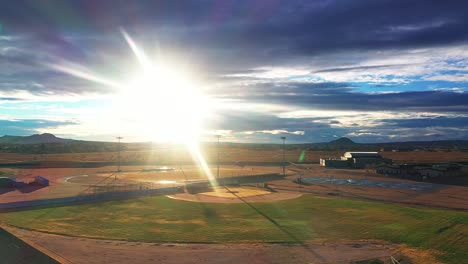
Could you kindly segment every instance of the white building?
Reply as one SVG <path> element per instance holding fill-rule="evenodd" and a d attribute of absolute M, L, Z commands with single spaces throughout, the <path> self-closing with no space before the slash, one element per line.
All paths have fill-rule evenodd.
<path fill-rule="evenodd" d="M 326 167 L 347 168 L 345 167 L 360 168 L 365 168 L 371 166 L 375 166 L 383 164 L 393 164 L 391 159 L 384 158 L 377 152 L 345 152 L 343 156 L 339 159 L 320 159 L 320 165 Z"/>

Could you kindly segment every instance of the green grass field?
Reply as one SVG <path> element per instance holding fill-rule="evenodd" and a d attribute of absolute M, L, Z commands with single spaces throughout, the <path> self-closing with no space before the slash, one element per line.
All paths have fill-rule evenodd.
<path fill-rule="evenodd" d="M 0 219 L 11 225 L 62 234 L 103 238 L 158 242 L 168 241 L 175 242 L 300 242 L 318 239 L 330 241 L 345 239 L 379 239 L 397 243 L 404 243 L 412 247 L 427 249 L 434 249 L 443 253 L 438 257 L 443 261 L 449 263 L 461 263 L 468 258 L 468 213 L 444 210 L 422 209 L 386 204 L 335 198 L 321 198 L 309 196 L 274 203 L 236 204 L 205 204 L 180 201 L 158 196 L 130 200 L 40 209 L 0 214 Z"/>

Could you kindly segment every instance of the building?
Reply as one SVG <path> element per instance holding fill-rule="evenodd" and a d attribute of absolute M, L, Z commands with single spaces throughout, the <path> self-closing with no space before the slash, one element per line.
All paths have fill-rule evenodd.
<path fill-rule="evenodd" d="M 320 159 L 320 165 L 324 167 L 344 168 L 349 168 L 350 166 L 347 160 L 335 159 Z"/>
<path fill-rule="evenodd" d="M 352 165 L 352 167 L 357 168 L 366 168 L 370 166 L 374 167 L 378 165 L 385 164 L 392 164 L 392 160 L 390 159 L 383 158 L 378 152 L 347 152 L 343 155 L 342 159 L 345 159 L 349 161 Z"/>
<path fill-rule="evenodd" d="M 375 172 L 379 174 L 382 174 L 386 176 L 395 175 L 399 175 L 401 174 L 401 170 L 400 166 L 396 165 L 390 165 L 384 164 L 386 165 L 380 165 L 376 167 Z"/>
<path fill-rule="evenodd" d="M 361 168 L 374 167 L 378 165 L 385 164 L 393 164 L 391 159 L 384 158 L 377 152 L 345 152 L 343 156 L 339 159 L 335 158 L 336 159 L 320 159 L 320 165 L 325 167 L 344 168 Z"/>

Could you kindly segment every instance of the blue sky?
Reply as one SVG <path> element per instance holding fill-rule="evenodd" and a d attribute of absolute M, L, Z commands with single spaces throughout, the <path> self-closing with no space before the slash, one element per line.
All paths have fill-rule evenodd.
<path fill-rule="evenodd" d="M 183 130 L 191 131 L 203 140 L 211 140 L 214 134 L 223 134 L 223 140 L 241 142 L 278 142 L 280 136 L 286 135 L 289 142 L 323 142 L 346 136 L 358 142 L 377 142 L 423 140 L 468 139 L 468 20 L 465 15 L 468 5 L 462 1 L 443 1 L 432 3 L 425 1 L 283 1 L 279 0 L 223 1 L 85 1 L 12 1 L 2 4 L 0 15 L 0 134 L 23 135 L 47 132 L 70 138 L 113 141 L 119 134 L 129 141 L 177 141 Z M 161 65 L 161 71 L 148 74 L 138 50 L 153 64 Z M 143 84 L 134 79 L 155 73 L 160 80 Z M 178 89 L 181 83 L 191 89 Z"/>

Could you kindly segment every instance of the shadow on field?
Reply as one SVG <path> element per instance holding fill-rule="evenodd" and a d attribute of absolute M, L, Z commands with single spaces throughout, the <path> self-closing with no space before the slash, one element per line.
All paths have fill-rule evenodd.
<path fill-rule="evenodd" d="M 179 187 L 168 187 L 166 188 L 143 190 L 113 192 L 109 192 L 89 195 L 82 195 L 67 197 L 55 198 L 30 201 L 24 201 L 4 203 L 0 203 L 0 212 L 4 212 L 23 211 L 35 209 L 53 208 L 71 205 L 88 204 L 100 203 L 104 202 L 124 200 L 150 196 L 167 195 L 179 193 L 183 193 L 183 189 Z"/>
<path fill-rule="evenodd" d="M 198 201 L 198 203 L 197 204 L 202 208 L 204 217 L 210 221 L 216 221 L 218 220 L 218 216 L 215 210 L 211 208 L 206 206 L 205 203 L 201 202 L 198 196 L 195 195 L 195 196 Z M 179 170 L 182 174 L 186 181 L 187 182 L 189 182 L 189 180 L 182 167 L 179 164 Z"/>
<path fill-rule="evenodd" d="M 282 226 L 275 220 L 244 199 L 238 195 L 234 192 L 231 192 L 227 186 L 224 186 L 225 189 L 230 192 L 240 200 L 254 210 L 260 215 L 262 216 L 270 222 L 282 232 L 292 239 L 295 243 L 299 244 L 305 249 L 308 251 L 318 259 L 325 262 L 325 259 L 313 250 L 303 241 L 295 236 L 295 235 Z"/>
<path fill-rule="evenodd" d="M 27 264 L 31 263 L 44 264 L 54 264 L 58 262 L 26 243 L 12 235 L 0 227 L 0 254 L 1 258 L 0 263 L 14 263 Z"/>
<path fill-rule="evenodd" d="M 6 193 L 16 190 L 13 188 L 0 188 L 0 195 Z"/>
<path fill-rule="evenodd" d="M 26 185 L 17 189 L 22 193 L 30 193 L 46 187 L 47 186 L 37 185 Z"/>
<path fill-rule="evenodd" d="M 206 218 L 211 221 L 219 219 L 218 218 L 218 216 L 215 210 L 209 207 L 208 207 L 203 203 L 199 202 L 198 205 L 199 203 L 202 207 L 203 213 L 205 218 Z"/>

